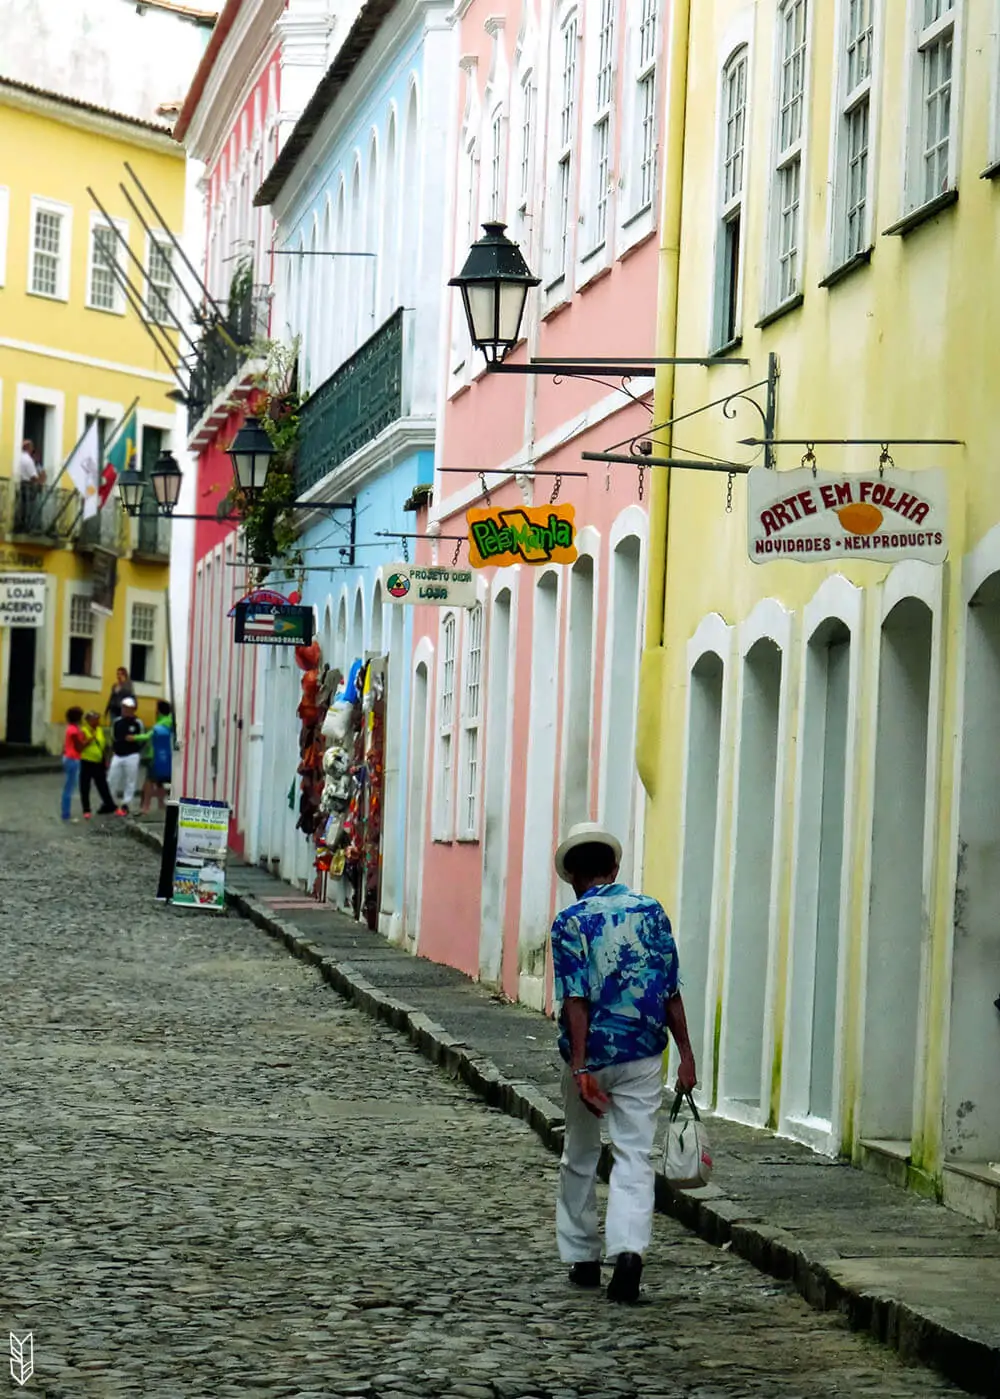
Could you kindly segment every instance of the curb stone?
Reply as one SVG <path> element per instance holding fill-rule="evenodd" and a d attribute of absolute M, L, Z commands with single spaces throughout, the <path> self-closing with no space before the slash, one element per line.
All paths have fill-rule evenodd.
<path fill-rule="evenodd" d="M 658 1170 L 655 1185 L 655 1207 L 713 1245 L 728 1248 L 770 1276 L 792 1284 L 807 1303 L 819 1311 L 840 1311 L 854 1331 L 863 1331 L 896 1351 L 904 1362 L 932 1367 L 967 1391 L 993 1399 L 1000 1394 L 1000 1349 L 962 1334 L 889 1295 L 850 1287 L 836 1277 L 837 1260 L 823 1261 L 788 1232 L 769 1225 L 711 1186 L 699 1191 L 675 1192 Z M 562 1110 L 529 1082 L 508 1080 L 496 1066 L 413 1006 L 379 991 L 348 963 L 334 961 L 304 935 L 249 896 L 227 888 L 226 902 L 241 916 L 284 944 L 291 953 L 313 966 L 345 1000 L 406 1035 L 423 1056 L 456 1077 L 492 1107 L 527 1123 L 551 1152 L 562 1152 L 564 1118 Z M 127 833 L 158 852 L 163 848 L 158 833 L 127 822 Z M 612 1157 L 607 1144 L 602 1151 L 600 1174 L 607 1181 Z"/>

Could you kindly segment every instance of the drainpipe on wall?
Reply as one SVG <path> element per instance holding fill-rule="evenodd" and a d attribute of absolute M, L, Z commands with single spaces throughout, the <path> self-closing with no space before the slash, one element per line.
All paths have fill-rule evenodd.
<path fill-rule="evenodd" d="M 677 353 L 677 322 L 690 13 L 690 0 L 670 0 L 667 46 L 666 97 L 664 106 L 665 136 L 658 278 L 657 357 L 674 357 Z M 660 764 L 660 739 L 662 726 L 666 582 L 671 468 L 664 468 L 651 472 L 646 640 L 641 663 L 637 725 L 637 769 L 648 796 L 655 797 Z M 675 365 L 660 365 L 655 375 L 653 425 L 667 421 L 673 416 Z M 673 434 L 668 427 L 657 443 L 657 455 L 670 456 Z"/>

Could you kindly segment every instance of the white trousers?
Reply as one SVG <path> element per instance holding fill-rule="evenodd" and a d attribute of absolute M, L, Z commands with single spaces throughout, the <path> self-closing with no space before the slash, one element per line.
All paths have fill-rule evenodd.
<path fill-rule="evenodd" d="M 140 760 L 140 755 L 136 753 L 125 756 L 114 755 L 111 760 L 108 775 L 108 785 L 113 797 L 120 806 L 129 806 L 134 798 L 138 781 Z"/>
<path fill-rule="evenodd" d="M 561 1259 L 568 1264 L 601 1259 L 596 1195 L 597 1173 L 601 1151 L 601 1124 L 606 1122 L 613 1152 L 605 1226 L 605 1258 L 612 1259 L 624 1252 L 643 1254 L 651 1238 L 655 1176 L 651 1151 L 662 1094 L 662 1056 L 658 1055 L 595 1071 L 595 1079 L 612 1100 L 602 1119 L 595 1116 L 582 1103 L 568 1067 L 564 1070 L 565 1139 L 560 1168 L 557 1208 L 557 1240 Z"/>

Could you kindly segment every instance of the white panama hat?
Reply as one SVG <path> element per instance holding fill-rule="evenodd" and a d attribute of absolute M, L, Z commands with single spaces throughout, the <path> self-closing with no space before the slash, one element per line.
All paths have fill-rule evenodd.
<path fill-rule="evenodd" d="M 601 844 L 609 847 L 614 855 L 615 865 L 620 864 L 622 853 L 622 847 L 619 839 L 596 822 L 582 822 L 571 827 L 568 834 L 559 846 L 555 855 L 555 869 L 560 879 L 568 883 L 573 882 L 565 864 L 566 856 L 574 849 L 585 844 Z"/>

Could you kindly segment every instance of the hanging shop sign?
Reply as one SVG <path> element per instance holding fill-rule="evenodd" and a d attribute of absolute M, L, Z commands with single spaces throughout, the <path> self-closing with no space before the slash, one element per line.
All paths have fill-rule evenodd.
<path fill-rule="evenodd" d="M 44 624 L 46 584 L 44 576 L 15 573 L 0 573 L 0 627 L 39 628 Z"/>
<path fill-rule="evenodd" d="M 477 591 L 471 568 L 460 568 L 425 566 L 406 563 L 390 564 L 386 572 L 385 590 L 392 602 L 404 604 L 447 606 L 461 608 L 473 608 L 477 601 Z"/>
<path fill-rule="evenodd" d="M 278 605 L 270 603 L 242 603 L 235 606 L 235 644 L 302 646 L 312 643 L 314 619 L 313 608 L 288 604 Z"/>
<path fill-rule="evenodd" d="M 755 467 L 748 474 L 748 547 L 751 560 L 760 564 L 782 559 L 804 562 L 839 559 L 870 559 L 890 563 L 910 558 L 938 564 L 944 561 L 948 552 L 946 475 L 942 469 L 906 471 L 890 467 L 881 478 L 877 470 L 864 475 L 838 475 L 805 468 L 784 472 Z"/>
<path fill-rule="evenodd" d="M 291 599 L 280 592 L 270 589 L 258 589 L 250 592 L 233 605 L 227 615 L 231 619 L 235 618 L 238 607 L 249 605 L 268 605 L 280 607 L 290 605 Z"/>
<path fill-rule="evenodd" d="M 225 875 L 230 809 L 228 803 L 219 801 L 182 799 L 178 804 L 176 842 L 173 870 L 171 901 L 175 904 L 216 910 L 225 908 Z"/>
<path fill-rule="evenodd" d="M 574 506 L 566 504 L 527 507 L 472 509 L 467 512 L 470 563 L 474 569 L 490 566 L 508 566 L 520 563 L 536 565 L 573 563 L 577 557 Z"/>

